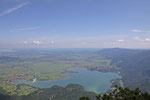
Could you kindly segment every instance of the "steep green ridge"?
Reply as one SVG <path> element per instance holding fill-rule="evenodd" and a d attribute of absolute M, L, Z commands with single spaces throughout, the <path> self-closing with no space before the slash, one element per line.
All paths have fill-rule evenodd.
<path fill-rule="evenodd" d="M 150 92 L 150 60 L 150 50 L 139 50 L 123 49 L 116 48 L 112 49 L 104 49 L 98 52 L 99 54 L 107 59 L 108 59 L 112 60 L 111 65 L 114 66 L 115 66 L 119 69 L 114 71 L 118 72 L 118 70 L 123 78 L 122 79 L 125 87 L 130 87 L 128 88 L 135 89 L 136 87 L 140 87 L 143 91 L 147 91 Z"/>
<path fill-rule="evenodd" d="M 8 96 L 3 94 L 3 96 L 1 93 L 0 98 L 0 100 L 77 100 L 81 97 L 83 96 L 87 96 L 91 98 L 93 100 L 97 99 L 96 98 L 96 94 L 93 92 L 89 92 L 85 90 L 82 86 L 75 84 L 70 84 L 66 86 L 66 87 L 54 86 L 50 88 L 42 89 L 40 89 L 26 96 Z"/>
<path fill-rule="evenodd" d="M 46 89 L 41 89 L 29 95 L 25 96 L 10 96 L 2 94 L 0 94 L 0 100 L 150 100 L 150 94 L 149 94 L 146 92 L 140 92 L 142 91 L 138 88 L 132 90 L 128 88 L 124 88 L 115 86 L 113 91 L 112 91 L 108 93 L 100 94 L 96 95 L 95 93 L 85 91 L 83 87 L 79 85 L 75 84 L 71 84 L 65 87 L 53 86 L 52 88 Z"/>

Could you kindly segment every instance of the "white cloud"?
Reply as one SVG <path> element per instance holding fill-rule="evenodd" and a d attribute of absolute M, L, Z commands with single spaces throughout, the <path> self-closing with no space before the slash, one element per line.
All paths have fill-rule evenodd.
<path fill-rule="evenodd" d="M 33 30 L 39 28 L 39 26 L 34 26 L 36 27 L 30 27 L 20 28 L 8 31 L 11 32 L 15 32 L 28 30 Z"/>
<path fill-rule="evenodd" d="M 150 42 L 150 38 L 145 38 L 144 41 L 149 42 Z"/>
<path fill-rule="evenodd" d="M 134 37 L 135 40 L 143 42 L 150 42 L 150 38 L 147 38 L 143 39 L 139 37 Z"/>
<path fill-rule="evenodd" d="M 29 42 L 25 41 L 24 40 L 24 44 L 27 44 Z"/>
<path fill-rule="evenodd" d="M 135 29 L 130 31 L 134 32 L 144 32 L 144 30 L 140 30 Z"/>
<path fill-rule="evenodd" d="M 143 39 L 137 36 L 133 38 L 138 41 L 143 41 Z"/>
<path fill-rule="evenodd" d="M 39 41 L 33 41 L 34 44 L 41 44 L 41 42 Z"/>
<path fill-rule="evenodd" d="M 131 32 L 143 33 L 150 33 L 150 31 L 143 30 L 135 29 L 130 31 L 133 31 Z"/>
<path fill-rule="evenodd" d="M 0 1 L 11 2 L 20 2 L 24 0 L 2 0 Z"/>
<path fill-rule="evenodd" d="M 122 39 L 121 39 L 116 41 L 120 43 L 122 43 L 126 41 Z"/>
<path fill-rule="evenodd" d="M 51 44 L 54 44 L 56 42 L 52 41 L 51 40 Z"/>
<path fill-rule="evenodd" d="M 19 9 L 20 8 L 21 8 L 29 3 L 27 2 L 25 3 L 23 3 L 13 8 L 8 9 L 3 11 L 3 12 L 0 13 L 0 16 L 3 16 L 13 12 Z"/>
<path fill-rule="evenodd" d="M 87 42 L 83 42 L 80 44 L 85 45 L 87 44 Z"/>

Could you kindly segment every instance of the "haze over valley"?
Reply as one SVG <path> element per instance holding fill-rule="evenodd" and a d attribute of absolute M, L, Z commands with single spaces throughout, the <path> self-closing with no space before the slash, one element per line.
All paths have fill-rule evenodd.
<path fill-rule="evenodd" d="M 150 100 L 150 12 L 150 0 L 0 0 L 0 100 Z"/>

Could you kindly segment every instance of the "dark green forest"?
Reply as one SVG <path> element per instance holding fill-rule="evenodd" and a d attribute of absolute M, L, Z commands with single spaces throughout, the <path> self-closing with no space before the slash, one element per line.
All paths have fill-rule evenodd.
<path fill-rule="evenodd" d="M 114 48 L 112 49 L 102 49 L 101 51 L 97 52 L 102 56 L 108 59 L 111 59 L 111 65 L 113 66 L 117 66 L 119 69 L 120 75 L 122 76 L 122 80 L 124 84 L 124 87 L 128 87 L 129 88 L 134 89 L 138 87 L 143 91 L 148 92 L 150 92 L 150 50 L 146 50 L 132 49 L 126 49 Z M 116 70 L 112 70 L 116 72 L 118 71 Z"/>
<path fill-rule="evenodd" d="M 96 96 L 96 100 L 150 100 L 150 94 L 149 94 L 146 92 L 143 93 L 139 88 L 137 88 L 133 90 L 132 90 L 128 88 L 124 88 L 115 86 L 117 88 L 115 89 L 110 93 L 100 94 Z M 80 97 L 80 99 L 78 100 L 91 100 L 90 97 Z"/>
<path fill-rule="evenodd" d="M 146 92 L 142 92 L 139 88 L 132 90 L 128 88 L 124 88 L 115 86 L 115 89 L 113 91 L 106 93 L 102 94 L 98 94 L 98 95 L 94 93 L 85 91 L 83 87 L 79 85 L 74 84 L 70 84 L 64 88 L 57 86 L 53 86 L 52 88 L 46 89 L 42 89 L 35 92 L 29 95 L 25 96 L 19 96 L 21 97 L 15 96 L 10 96 L 2 94 L 0 94 L 0 100 L 150 100 L 150 94 Z"/>

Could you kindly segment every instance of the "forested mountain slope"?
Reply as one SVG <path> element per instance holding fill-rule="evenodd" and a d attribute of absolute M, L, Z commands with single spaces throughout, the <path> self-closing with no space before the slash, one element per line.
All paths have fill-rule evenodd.
<path fill-rule="evenodd" d="M 134 88 L 138 87 L 142 89 L 144 91 L 150 91 L 150 50 L 139 50 L 123 49 L 116 48 L 112 49 L 104 49 L 98 52 L 101 55 L 107 59 L 111 59 L 111 65 L 116 66 L 119 68 L 119 72 L 120 71 L 123 78 L 122 79 L 125 87 Z"/>
<path fill-rule="evenodd" d="M 89 92 L 85 90 L 82 86 L 75 84 L 70 84 L 65 87 L 55 86 L 54 86 L 50 88 L 40 89 L 26 96 L 9 96 L 4 94 L 0 94 L 0 100 L 77 100 L 81 97 L 83 96 L 87 96 L 91 98 L 91 100 L 95 100 L 96 98 L 96 93 L 92 92 Z"/>

